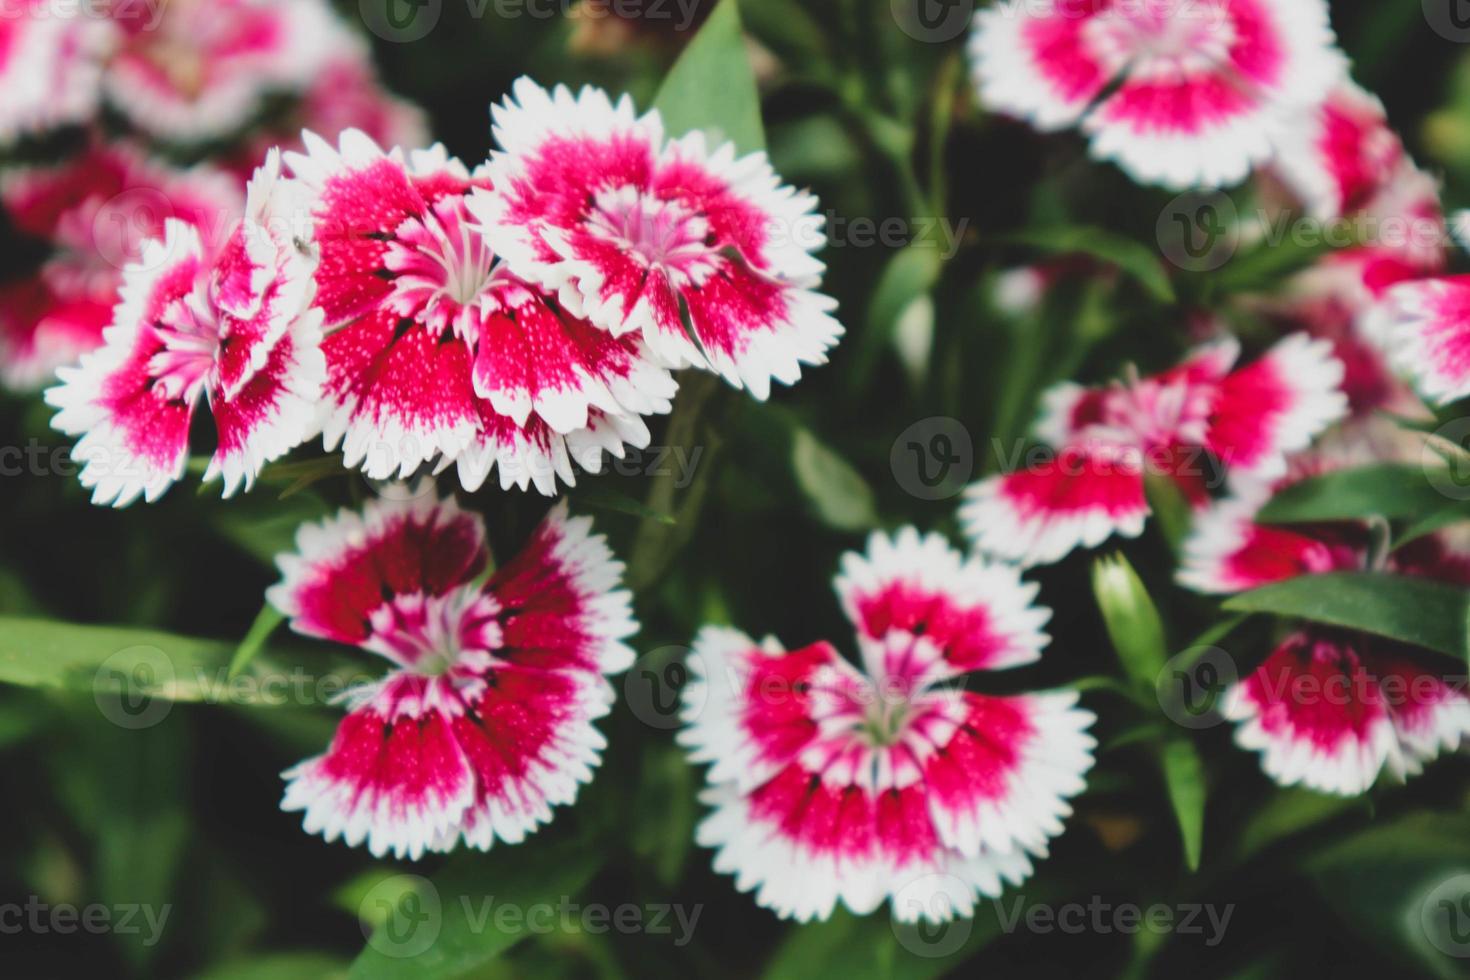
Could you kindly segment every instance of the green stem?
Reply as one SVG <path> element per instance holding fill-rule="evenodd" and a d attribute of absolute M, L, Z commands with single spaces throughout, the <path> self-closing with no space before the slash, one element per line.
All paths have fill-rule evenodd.
<path fill-rule="evenodd" d="M 672 467 L 656 476 L 646 499 L 651 514 L 672 515 L 674 524 L 650 516 L 643 519 L 636 534 L 629 563 L 628 583 L 635 592 L 644 591 L 660 579 L 680 549 L 685 545 L 692 534 L 708 490 L 710 476 L 721 443 L 714 427 L 702 424 L 707 411 L 722 390 L 721 378 L 706 373 L 688 372 L 680 379 L 681 385 L 666 434 L 666 446 L 701 450 L 693 479 L 686 488 L 678 488 Z"/>

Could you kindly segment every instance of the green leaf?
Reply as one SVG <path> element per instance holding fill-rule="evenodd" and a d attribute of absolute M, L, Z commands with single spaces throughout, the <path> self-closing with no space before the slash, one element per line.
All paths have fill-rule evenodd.
<path fill-rule="evenodd" d="M 1089 255 L 1116 266 L 1139 281 L 1158 302 L 1169 304 L 1175 302 L 1176 294 L 1166 270 L 1155 249 L 1135 240 L 1095 227 L 1067 226 L 1063 227 L 1032 229 L 1005 236 L 1003 240 L 1056 254 L 1081 253 Z"/>
<path fill-rule="evenodd" d="M 1093 590 L 1109 636 L 1127 675 L 1136 688 L 1152 693 L 1168 658 L 1162 621 L 1155 605 L 1131 564 L 1121 554 L 1101 557 L 1094 562 L 1092 573 Z"/>
<path fill-rule="evenodd" d="M 1334 250 L 1334 246 L 1325 240 L 1304 240 L 1292 235 L 1290 225 L 1280 225 L 1267 229 L 1267 235 L 1280 235 L 1279 241 L 1264 240 L 1253 248 L 1235 255 L 1220 269 L 1213 274 L 1214 283 L 1223 290 L 1233 292 L 1262 290 L 1276 287 L 1285 279 L 1307 267 Z"/>
<path fill-rule="evenodd" d="M 347 976 L 347 964 L 336 957 L 324 953 L 298 952 L 269 954 L 231 962 L 216 967 L 196 976 L 195 980 L 344 980 Z"/>
<path fill-rule="evenodd" d="M 1206 792 L 1206 782 L 1203 764 L 1193 742 L 1181 737 L 1168 740 L 1161 748 L 1160 761 L 1169 798 L 1180 829 L 1186 863 L 1190 871 L 1196 871 L 1200 864 Z"/>
<path fill-rule="evenodd" d="M 1464 659 L 1467 653 L 1466 630 L 1470 604 L 1470 591 L 1422 578 L 1374 572 L 1338 572 L 1294 578 L 1262 587 L 1227 599 L 1223 608 L 1235 612 L 1275 614 L 1368 632 Z"/>
<path fill-rule="evenodd" d="M 571 506 L 575 510 L 587 508 L 619 513 L 671 527 L 679 522 L 673 515 L 656 509 L 626 494 L 600 486 L 588 484 L 577 488 L 568 494 Z"/>
<path fill-rule="evenodd" d="M 1304 870 L 1315 879 L 1320 895 L 1357 939 L 1376 944 L 1402 965 L 1401 975 L 1463 977 L 1463 912 L 1470 900 L 1470 823 L 1465 814 L 1420 811 L 1392 820 L 1377 820 L 1356 835 L 1331 843 L 1304 861 Z"/>
<path fill-rule="evenodd" d="M 404 874 L 385 880 L 367 892 L 359 913 L 364 919 L 381 921 L 350 969 L 351 980 L 446 980 L 465 976 L 481 969 L 546 922 L 557 927 L 561 905 L 582 891 L 597 869 L 601 851 L 587 840 L 553 842 L 544 838 L 511 848 L 497 848 L 495 854 L 466 854 L 453 860 L 430 880 Z"/>
<path fill-rule="evenodd" d="M 864 390 L 879 361 L 880 354 L 893 338 L 899 321 L 916 300 L 927 296 L 937 281 L 943 264 L 940 250 L 933 243 L 919 242 L 897 251 L 886 265 L 874 289 L 868 308 L 867 329 L 856 340 L 857 345 L 849 381 L 854 390 Z"/>
<path fill-rule="evenodd" d="M 1190 505 L 1179 485 L 1163 474 L 1150 473 L 1145 476 L 1146 499 L 1157 520 L 1166 542 L 1172 551 L 1178 552 L 1190 529 L 1192 518 Z"/>
<path fill-rule="evenodd" d="M 1380 516 L 1388 519 L 1417 518 L 1444 508 L 1445 498 L 1421 466 L 1413 465 L 1382 463 L 1315 476 L 1290 485 L 1274 496 L 1259 513 L 1258 520 L 1270 523 L 1294 523 L 1343 520 Z"/>
<path fill-rule="evenodd" d="M 878 523 L 874 493 L 862 476 L 842 457 L 820 442 L 806 428 L 797 428 L 793 433 L 792 462 L 795 479 L 819 518 L 830 527 L 846 531 L 868 530 Z"/>
<path fill-rule="evenodd" d="M 1360 811 L 1367 810 L 1366 799 L 1358 797 L 1339 797 L 1297 788 L 1288 788 L 1275 793 L 1266 803 L 1253 812 L 1240 832 L 1236 850 L 1241 858 L 1248 857 L 1277 842 L 1355 809 Z"/>
<path fill-rule="evenodd" d="M 247 634 L 235 651 L 229 666 L 228 676 L 233 679 L 239 675 L 261 650 L 269 637 L 284 620 L 284 616 L 269 603 L 266 603 L 258 614 Z"/>
<path fill-rule="evenodd" d="M 732 140 L 740 152 L 749 153 L 765 149 L 758 90 L 745 45 L 737 0 L 721 0 L 666 76 L 652 104 L 660 113 L 666 132 L 676 137 L 693 130 L 704 130 L 714 144 Z"/>
<path fill-rule="evenodd" d="M 140 717 L 138 705 L 151 700 L 267 705 L 289 702 L 293 691 L 333 693 L 364 678 L 344 670 L 312 672 L 288 669 L 264 656 L 254 657 L 233 681 L 228 669 L 237 647 L 229 642 L 134 628 L 80 625 L 44 620 L 0 616 L 0 684 L 91 692 L 97 697 L 119 697 L 132 706 L 118 709 Z"/>

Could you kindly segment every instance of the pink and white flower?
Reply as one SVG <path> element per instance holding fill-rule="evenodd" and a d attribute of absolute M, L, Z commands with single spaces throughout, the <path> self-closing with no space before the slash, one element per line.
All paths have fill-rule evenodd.
<path fill-rule="evenodd" d="M 588 86 L 575 95 L 563 86 L 548 92 L 524 77 L 515 83 L 512 97 L 493 109 L 494 135 L 501 149 L 493 154 L 486 174 L 494 189 L 474 193 L 470 206 L 488 241 L 516 275 L 556 294 L 566 308 L 616 337 L 640 334 L 655 354 L 670 365 L 708 367 L 761 400 L 768 396 L 771 380 L 794 384 L 804 365 L 822 364 L 843 329 L 830 315 L 836 303 L 817 291 L 824 267 L 811 253 L 824 242 L 814 197 L 782 184 L 762 152 L 738 156 L 732 143 L 711 146 L 701 131 L 670 140 L 656 110 L 638 116 L 629 97 L 614 103 L 605 92 Z"/>
<path fill-rule="evenodd" d="M 1401 317 L 1394 287 L 1423 280 L 1444 270 L 1447 234 L 1437 180 L 1417 168 L 1388 122 L 1381 102 L 1346 79 L 1322 105 L 1301 114 L 1278 140 L 1279 153 L 1270 171 L 1301 202 L 1310 220 L 1342 224 L 1343 235 L 1354 234 L 1362 243 L 1331 253 L 1292 280 L 1283 294 L 1261 304 L 1270 315 L 1332 341 L 1335 353 L 1348 368 L 1344 385 L 1356 418 L 1363 419 L 1380 409 L 1412 414 L 1418 406 L 1415 397 L 1395 375 L 1395 364 L 1405 376 L 1423 373 L 1423 365 L 1434 365 L 1415 346 L 1424 339 L 1421 331 L 1396 329 L 1394 322 Z"/>
<path fill-rule="evenodd" d="M 1234 185 L 1272 156 L 1274 142 L 1296 111 L 1319 104 L 1346 70 L 1321 0 L 1009 0 L 978 13 L 970 45 L 974 79 L 982 100 L 989 108 L 1028 120 L 1039 129 L 1050 131 L 1080 125 L 1090 138 L 1093 156 L 1116 162 L 1137 181 L 1176 187 Z"/>
<path fill-rule="evenodd" d="M 467 201 L 471 192 L 491 187 L 483 169 L 472 173 L 438 146 L 422 152 L 383 151 L 363 133 L 351 129 L 335 148 L 313 134 L 306 134 L 307 153 L 284 155 L 294 173 L 311 192 L 314 238 L 320 253 L 315 304 L 325 317 L 327 374 L 324 440 L 329 450 L 342 444 L 345 462 L 374 478 L 407 477 L 425 463 L 456 467 L 463 487 L 473 490 L 498 466 L 501 487 L 533 485 L 551 495 L 558 482 L 575 483 L 571 460 L 596 473 L 604 451 L 622 457 L 625 442 L 644 447 L 651 436 L 641 416 L 669 411 L 676 385 L 665 368 L 651 360 L 638 337 L 612 337 L 503 264 L 471 222 Z"/>
<path fill-rule="evenodd" d="M 1034 662 L 1049 639 L 1042 630 L 1051 612 L 1033 604 L 1038 586 L 1022 582 L 1015 568 L 964 558 L 940 538 L 907 528 L 891 538 L 875 533 L 865 555 L 847 554 L 835 588 L 856 630 L 863 669 L 853 666 L 825 641 L 788 652 L 774 637 L 759 643 L 733 628 L 705 627 L 688 659 L 693 678 L 683 692 L 684 743 L 694 762 L 711 763 L 704 799 L 714 809 L 696 831 L 699 844 L 717 849 L 713 865 L 781 917 L 826 919 L 839 902 L 861 915 L 889 900 L 897 920 L 940 920 L 971 913 L 979 896 L 998 896 L 1006 883 L 1019 884 L 1058 833 L 1092 763 L 1091 713 L 1077 707 L 1075 692 L 995 696 L 964 690 L 964 675 Z"/>
<path fill-rule="evenodd" d="M 51 251 L 35 275 L 0 288 L 0 381 L 17 390 L 37 389 L 52 378 L 56 368 L 99 346 L 117 300 L 125 266 L 140 259 L 145 241 L 162 237 L 166 219 L 178 218 L 212 242 L 239 217 L 244 203 L 233 179 L 202 165 L 184 171 L 150 159 L 129 144 L 92 144 L 77 156 L 56 166 L 14 169 L 0 176 L 0 200 L 14 228 L 46 245 Z"/>
<path fill-rule="evenodd" d="M 1393 363 L 1412 379 L 1424 399 L 1437 404 L 1446 404 L 1470 395 L 1470 276 L 1457 275 L 1406 282 L 1394 287 L 1388 297 L 1391 320 L 1386 327 L 1384 339 Z"/>
<path fill-rule="evenodd" d="M 319 40 L 318 66 L 298 99 L 283 117 L 263 129 L 255 129 L 241 148 L 228 156 L 230 169 L 247 177 L 272 146 L 285 151 L 303 152 L 302 131 L 311 131 L 333 142 L 349 129 L 360 129 L 381 146 L 425 146 L 432 142 L 425 111 L 389 92 L 378 75 L 370 48 L 362 36 L 337 20 Z"/>
<path fill-rule="evenodd" d="M 360 647 L 387 660 L 392 668 L 380 679 L 350 691 L 347 713 L 326 752 L 288 769 L 282 809 L 303 812 L 306 831 L 353 846 L 365 845 L 373 855 L 418 859 L 426 852 L 517 843 L 552 819 L 552 807 L 573 803 L 580 784 L 590 781 L 606 741 L 592 723 L 608 712 L 615 696 L 606 676 L 628 668 L 634 655 L 623 641 L 637 630 L 628 592 L 619 588 L 623 568 L 585 518 L 569 518 L 564 504 L 555 508 L 517 557 L 484 580 L 490 557 L 482 519 L 419 489 L 401 499 L 375 501 L 361 514 L 348 512 L 298 531 L 296 552 L 277 559 L 284 579 L 268 591 L 269 600 L 301 634 Z"/>
<path fill-rule="evenodd" d="M 1311 440 L 1344 415 L 1347 405 L 1340 388 L 1344 372 L 1325 342 L 1294 333 L 1252 363 L 1234 368 L 1239 346 L 1229 338 L 1199 348 L 1180 365 L 1157 375 L 1093 389 L 1067 382 L 1047 392 L 1036 435 L 1055 451 L 1053 458 L 972 485 L 960 515 L 967 534 L 981 551 L 1026 565 L 1056 562 L 1078 547 L 1095 547 L 1114 534 L 1136 538 L 1142 531 L 1150 509 L 1145 498 L 1145 476 L 1153 472 L 1173 480 L 1196 507 L 1207 503 L 1216 466 L 1236 485 L 1268 481 L 1285 474 L 1287 454 L 1305 449 Z"/>
<path fill-rule="evenodd" d="M 248 187 L 245 217 L 216 255 L 206 248 L 193 226 L 168 218 L 163 241 L 149 241 L 140 260 L 125 269 L 119 302 L 101 348 L 83 356 L 79 365 L 58 370 L 59 385 L 46 391 L 46 401 L 59 410 L 52 425 L 68 434 L 81 436 L 73 455 L 84 463 L 79 479 L 93 491 L 93 503 L 125 506 L 140 496 L 151 502 L 181 477 L 187 461 L 190 425 L 202 396 L 208 400 L 218 440 L 203 479 L 222 478 L 225 496 L 250 485 L 265 463 L 282 455 L 316 432 L 316 404 L 326 371 L 320 350 L 320 314 L 310 309 L 313 267 L 290 225 L 298 187 L 280 178 L 279 156 L 272 154 Z"/>
<path fill-rule="evenodd" d="M 1226 692 L 1224 711 L 1237 724 L 1236 741 L 1241 747 L 1261 753 L 1263 771 L 1282 785 L 1301 785 L 1327 794 L 1354 795 L 1366 792 L 1384 771 L 1400 781 L 1421 771 L 1424 764 L 1470 740 L 1470 696 L 1436 669 L 1432 654 L 1401 643 L 1353 631 L 1302 623 L 1281 641 L 1258 668 Z M 1293 526 L 1256 523 L 1257 504 L 1241 498 L 1220 502 L 1200 517 L 1186 547 L 1186 558 L 1178 576 L 1182 585 L 1207 593 L 1232 593 L 1300 576 L 1366 568 L 1374 559 L 1366 526 L 1352 522 Z M 1470 585 L 1470 551 L 1460 538 L 1444 532 L 1412 541 L 1380 559 L 1384 570 Z"/>
<path fill-rule="evenodd" d="M 136 126 L 163 141 L 196 143 L 228 136 L 244 128 L 266 105 L 267 99 L 276 94 L 298 94 L 309 86 L 331 46 L 323 41 L 340 32 L 332 9 L 322 0 L 170 0 L 155 23 L 132 14 L 136 5 L 120 5 L 115 19 L 121 38 L 102 79 L 107 99 Z"/>
<path fill-rule="evenodd" d="M 0 145 L 63 126 L 85 123 L 95 114 L 100 98 L 102 62 L 114 38 L 109 22 L 74 10 L 66 11 L 43 0 L 0 0 L 0 93 Z"/>

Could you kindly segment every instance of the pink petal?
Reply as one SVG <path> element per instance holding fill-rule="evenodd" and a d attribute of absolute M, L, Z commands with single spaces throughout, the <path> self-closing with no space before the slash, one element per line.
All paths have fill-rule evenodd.
<path fill-rule="evenodd" d="M 460 511 L 452 500 L 439 501 L 426 491 L 415 491 L 407 499 L 371 501 L 361 517 L 345 511 L 324 523 L 304 525 L 297 535 L 297 553 L 280 556 L 277 561 L 284 579 L 268 591 L 268 600 L 291 620 L 291 627 L 302 634 L 347 643 L 362 643 L 372 634 L 371 613 L 396 595 L 441 595 L 478 575 L 489 558 L 483 523 L 477 515 Z"/>
<path fill-rule="evenodd" d="M 512 666 L 494 669 L 482 696 L 470 704 L 470 712 L 455 720 L 454 732 L 475 775 L 476 791 L 473 804 L 465 814 L 462 836 L 468 846 L 488 850 L 496 839 L 512 845 L 552 819 L 551 807 L 574 802 L 579 785 L 590 781 L 605 741 L 591 722 L 607 713 L 613 695 L 605 680 L 569 672 Z"/>
<path fill-rule="evenodd" d="M 83 356 L 79 365 L 58 370 L 59 385 L 46 391 L 46 402 L 59 410 L 52 426 L 70 435 L 80 435 L 73 457 L 86 461 L 79 478 L 83 485 L 93 489 L 93 503 L 125 506 L 141 495 L 151 503 L 181 476 L 187 459 L 189 425 L 209 364 L 197 355 L 173 370 L 167 384 L 159 371 L 159 358 L 171 357 L 169 322 L 181 313 L 202 272 L 201 246 L 197 235 L 189 226 L 170 220 L 166 242 L 150 242 L 143 260 L 125 271 L 121 300 L 100 348 Z"/>
<path fill-rule="evenodd" d="M 1145 500 L 1141 454 L 1106 452 L 1091 453 L 1083 449 L 1064 449 L 1050 462 L 985 480 L 970 488 L 960 515 L 967 534 L 982 552 L 1026 565 L 1057 562 L 1077 547 L 1095 548 L 1114 533 L 1131 538 L 1140 535 L 1149 509 Z"/>
<path fill-rule="evenodd" d="M 614 558 L 603 535 L 593 534 L 590 517 L 571 518 L 564 502 L 555 507 L 514 560 L 497 570 L 487 587 L 504 609 L 504 658 L 519 665 L 544 670 L 577 670 L 600 673 L 617 673 L 632 665 L 633 652 L 623 641 L 637 630 L 631 609 L 631 594 L 621 588 L 624 565 Z"/>
<path fill-rule="evenodd" d="M 1044 856 L 1047 838 L 1062 833 L 1061 819 L 1072 812 L 1066 800 L 1084 789 L 1083 775 L 1090 769 L 1095 740 L 1085 732 L 1095 719 L 1091 713 L 1076 708 L 1076 693 L 1000 698 L 963 692 L 964 720 L 947 740 L 939 743 L 923 768 L 925 791 L 941 843 L 969 857 L 986 852 L 1008 854 L 1021 848 Z"/>
<path fill-rule="evenodd" d="M 1280 785 L 1302 785 L 1320 792 L 1348 795 L 1362 794 L 1372 785 L 1395 746 L 1395 733 L 1378 683 L 1365 668 L 1359 636 L 1311 630 L 1292 633 L 1255 672 L 1230 689 L 1226 696 L 1225 713 L 1237 723 L 1236 742 L 1243 748 L 1262 753 L 1262 769 Z"/>
<path fill-rule="evenodd" d="M 835 588 L 861 639 L 882 643 L 892 632 L 921 636 L 938 647 L 954 672 L 1003 668 L 1036 661 L 1048 639 L 1041 629 L 1050 617 L 1050 611 L 1033 605 L 1039 586 L 1023 583 L 1016 569 L 975 558 L 966 560 L 939 535 L 920 536 L 908 527 L 892 538 L 876 533 L 869 539 L 867 555 L 846 554 Z"/>
<path fill-rule="evenodd" d="M 1271 480 L 1286 473 L 1286 455 L 1305 449 L 1315 437 L 1346 414 L 1348 401 L 1340 389 L 1344 373 L 1343 365 L 1332 356 L 1330 344 L 1299 333 L 1288 336 L 1254 362 L 1233 372 L 1220 383 L 1209 422 L 1207 446 L 1228 469 L 1232 479 Z"/>
<path fill-rule="evenodd" d="M 1388 299 L 1394 314 L 1386 339 L 1393 364 L 1414 379 L 1420 394 L 1435 404 L 1446 404 L 1470 394 L 1470 276 L 1453 276 L 1406 283 L 1392 288 Z"/>
<path fill-rule="evenodd" d="M 1365 543 L 1339 528 L 1298 529 L 1254 523 L 1255 502 L 1228 499 L 1197 516 L 1189 538 L 1185 541 L 1183 562 L 1177 576 L 1180 583 L 1202 593 L 1233 593 L 1303 575 L 1362 567 Z"/>
<path fill-rule="evenodd" d="M 287 811 L 305 811 L 304 826 L 308 833 L 320 833 L 328 843 L 340 838 L 351 847 L 365 843 L 372 855 L 417 859 L 427 850 L 444 850 L 453 840 L 475 793 L 474 772 L 455 730 L 463 719 L 439 709 L 409 710 L 403 702 L 423 700 L 423 688 L 443 683 L 396 672 L 380 685 L 365 704 L 344 717 L 326 754 L 304 761 L 282 775 L 288 781 L 281 807 Z"/>

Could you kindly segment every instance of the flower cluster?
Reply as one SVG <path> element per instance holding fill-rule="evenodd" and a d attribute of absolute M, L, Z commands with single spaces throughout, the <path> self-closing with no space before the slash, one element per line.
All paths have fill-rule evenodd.
<path fill-rule="evenodd" d="M 1322 792 L 1351 796 L 1368 791 L 1383 770 L 1400 780 L 1421 771 L 1424 764 L 1470 739 L 1470 698 L 1461 683 L 1448 679 L 1436 656 L 1403 643 L 1349 630 L 1304 623 L 1284 637 L 1259 667 L 1225 693 L 1225 715 L 1237 723 L 1236 740 L 1241 747 L 1261 753 L 1264 771 L 1283 785 L 1300 784 Z M 1470 547 L 1460 532 L 1438 531 L 1388 549 L 1376 543 L 1364 522 L 1346 521 L 1302 525 L 1257 523 L 1261 497 L 1245 495 L 1219 502 L 1200 516 L 1186 545 L 1179 576 L 1181 584 L 1204 593 L 1228 594 L 1302 576 L 1376 568 L 1393 574 L 1424 577 L 1464 587 L 1470 584 Z M 1331 470 L 1335 461 L 1311 457 L 1297 460 L 1294 473 L 1277 486 L 1282 489 L 1305 475 Z"/>
<path fill-rule="evenodd" d="M 615 103 L 598 89 L 546 91 L 524 78 L 509 101 L 496 109 L 498 152 L 473 172 L 438 146 L 423 150 L 382 149 L 364 132 L 349 129 L 335 146 L 307 131 L 302 152 L 283 153 L 287 177 L 271 157 L 242 227 L 261 227 L 260 239 L 293 255 L 292 279 L 302 286 L 277 297 L 281 307 L 246 312 L 313 324 L 294 338 L 299 348 L 278 381 L 293 397 L 250 419 L 271 431 L 225 469 L 226 491 L 254 479 L 262 464 L 317 434 L 371 478 L 408 477 L 424 467 L 455 468 L 465 489 L 476 490 L 497 467 L 500 484 L 554 494 L 558 483 L 574 484 L 573 462 L 596 473 L 605 454 L 648 445 L 647 415 L 669 412 L 676 385 L 670 369 L 692 365 L 714 370 L 763 399 L 772 381 L 795 382 L 802 364 L 820 364 L 841 333 L 829 299 L 816 291 L 823 266 L 810 254 L 822 241 L 813 198 L 781 185 L 761 152 L 739 157 L 728 143 L 709 150 L 701 133 L 665 144 L 657 112 L 636 116 L 628 98 Z M 187 411 L 165 439 L 148 406 L 190 403 L 206 389 L 217 416 L 234 389 L 203 380 L 209 352 L 242 350 L 230 312 L 210 297 L 189 300 L 189 327 L 177 327 L 166 305 L 183 297 L 145 298 L 151 288 L 183 289 L 179 262 L 203 271 L 216 258 L 176 222 L 167 240 L 132 266 L 105 350 L 69 371 L 47 398 L 66 409 L 56 425 L 85 439 L 80 448 L 99 502 L 154 498 L 180 475 L 187 454 Z M 197 374 L 180 387 L 177 368 L 160 360 L 139 372 L 133 333 L 195 337 Z M 270 262 L 230 241 L 221 252 L 216 279 L 242 277 L 257 290 Z M 117 409 L 120 389 L 137 411 Z M 265 358 L 269 347 L 251 351 L 251 365 Z M 261 343 L 274 343 L 282 330 L 264 332 Z"/>
<path fill-rule="evenodd" d="M 492 111 L 494 150 L 473 167 L 422 136 L 417 113 L 383 93 L 364 49 L 319 0 L 175 0 L 157 23 L 57 17 L 33 0 L 0 0 L 1 144 L 81 126 L 80 151 L 59 165 L 0 173 L 0 200 L 16 229 L 46 245 L 35 276 L 0 285 L 0 380 L 43 388 L 97 505 L 155 501 L 187 472 L 206 408 L 214 435 L 200 468 L 229 497 L 257 482 L 266 466 L 316 438 L 350 470 L 394 484 L 380 500 L 301 527 L 266 599 L 299 635 L 376 654 L 385 671 L 344 696 L 346 712 L 324 752 L 287 770 L 282 804 L 313 834 L 400 859 L 521 842 L 573 802 L 600 762 L 615 676 L 633 665 L 634 602 L 609 543 L 559 501 L 508 563 L 494 565 L 485 522 L 434 483 L 442 473 L 468 494 L 487 483 L 551 496 L 652 439 L 648 419 L 672 412 L 680 370 L 705 370 L 760 401 L 825 360 L 844 332 L 822 287 L 824 231 L 814 196 L 782 182 L 764 153 L 665 128 L 664 118 L 595 87 L 547 89 L 524 77 Z M 971 555 L 907 524 L 842 557 L 834 590 L 855 634 L 855 657 L 810 636 L 793 645 L 705 625 L 690 649 L 677 741 L 706 773 L 697 841 L 757 904 L 798 922 L 889 907 L 895 920 L 941 922 L 1026 880 L 1060 834 L 1094 763 L 1096 718 L 1069 688 L 1003 687 L 992 672 L 1039 664 L 1052 614 L 1024 574 L 1115 538 L 1137 538 L 1161 499 L 1188 522 L 1174 579 L 1195 592 L 1221 596 L 1316 574 L 1368 571 L 1470 587 L 1470 545 L 1442 528 L 1393 543 L 1367 518 L 1273 525 L 1260 510 L 1282 488 L 1340 465 L 1327 446 L 1358 460 L 1402 459 L 1377 415 L 1470 395 L 1470 279 L 1450 278 L 1437 185 L 1411 161 L 1378 100 L 1349 81 L 1320 0 L 1005 0 L 977 16 L 971 47 L 981 102 L 1050 130 L 1078 124 L 1094 151 L 1141 182 L 1209 189 L 1247 180 L 1269 208 L 1326 221 L 1402 222 L 1409 234 L 1354 243 L 1228 310 L 1194 311 L 1188 354 L 1152 373 L 1110 364 L 1110 384 L 1059 383 L 1041 396 L 1040 457 L 971 485 L 957 516 Z M 1365 793 L 1384 772 L 1402 780 L 1470 739 L 1470 700 L 1426 650 L 1354 629 L 1296 622 L 1225 698 L 1238 741 L 1276 782 L 1344 795 Z M 1023 310 L 1067 278 L 1115 276 L 1100 257 L 1065 257 L 1002 279 L 1001 308 Z M 192 166 L 158 163 L 158 147 L 227 146 Z M 1225 328 L 1249 319 L 1251 350 Z"/>
<path fill-rule="evenodd" d="M 219 249 L 243 213 L 241 186 L 273 147 L 297 147 L 303 127 L 334 136 L 346 128 L 360 128 L 383 140 L 416 144 L 427 141 L 420 111 L 388 94 L 377 77 L 366 43 L 321 0 L 230 0 L 220 3 L 181 0 L 155 5 L 132 3 L 57 4 L 36 0 L 0 0 L 0 83 L 7 94 L 0 108 L 0 162 L 19 142 L 78 147 L 58 163 L 0 166 L 0 209 L 16 233 L 34 241 L 42 261 L 18 277 L 0 282 L 0 385 L 26 392 L 43 386 L 56 368 L 101 345 L 127 264 L 140 260 L 145 241 L 162 238 L 169 218 L 191 225 L 207 249 Z"/>

